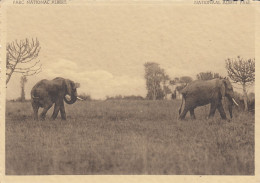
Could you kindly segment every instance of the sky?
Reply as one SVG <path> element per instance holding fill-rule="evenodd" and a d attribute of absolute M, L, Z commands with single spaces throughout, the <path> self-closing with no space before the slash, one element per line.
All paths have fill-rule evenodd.
<path fill-rule="evenodd" d="M 58 76 L 70 79 L 81 84 L 78 93 L 90 94 L 93 99 L 103 99 L 107 96 L 124 95 L 137 95 L 146 96 L 146 92 L 144 76 L 144 62 L 157 62 L 171 78 L 185 76 L 190 76 L 194 78 L 200 72 L 210 71 L 219 73 L 223 76 L 227 76 L 224 61 L 228 58 L 234 58 L 239 55 L 244 58 L 255 58 L 254 10 L 248 6 L 231 6 L 227 5 L 211 6 L 187 5 L 183 6 L 171 4 L 134 3 L 130 4 L 120 3 L 107 4 L 95 3 L 84 6 L 75 5 L 71 6 L 9 6 L 6 13 L 7 21 L 7 42 L 29 38 L 38 38 L 41 48 L 38 59 L 42 65 L 42 72 L 37 75 L 28 77 L 28 81 L 25 86 L 26 98 L 30 98 L 30 90 L 40 79 L 52 79 Z M 17 99 L 20 95 L 20 74 L 14 74 L 7 86 L 7 99 Z"/>

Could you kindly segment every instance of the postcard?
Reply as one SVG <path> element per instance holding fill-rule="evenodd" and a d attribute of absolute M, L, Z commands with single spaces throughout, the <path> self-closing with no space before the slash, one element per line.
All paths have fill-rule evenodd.
<path fill-rule="evenodd" d="M 1 62 L 1 138 L 0 182 L 104 182 L 252 182 L 260 182 L 259 173 L 259 131 L 256 95 L 260 93 L 257 84 L 257 61 L 259 57 L 260 1 L 244 0 L 138 1 L 116 1 L 46 0 L 2 0 L 0 8 Z"/>

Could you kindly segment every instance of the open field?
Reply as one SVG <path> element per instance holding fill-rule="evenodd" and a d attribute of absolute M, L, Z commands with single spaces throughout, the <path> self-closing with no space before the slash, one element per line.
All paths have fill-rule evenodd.
<path fill-rule="evenodd" d="M 209 111 L 208 106 L 197 108 L 195 112 L 197 120 L 190 120 L 188 113 L 185 121 L 177 121 L 178 109 L 181 101 L 86 101 L 78 102 L 72 105 L 66 105 L 67 121 L 60 120 L 60 115 L 56 121 L 48 120 L 54 108 L 51 108 L 47 114 L 46 121 L 32 121 L 32 109 L 30 103 L 7 102 L 6 111 L 6 175 L 73 174 L 166 174 L 189 175 L 193 174 L 210 175 L 254 175 L 254 118 L 252 114 L 234 111 L 234 119 L 230 122 L 221 120 L 218 111 L 213 119 L 205 120 Z"/>

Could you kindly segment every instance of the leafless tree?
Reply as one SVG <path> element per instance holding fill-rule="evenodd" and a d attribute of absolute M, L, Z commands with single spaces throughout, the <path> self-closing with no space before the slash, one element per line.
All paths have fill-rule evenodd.
<path fill-rule="evenodd" d="M 39 64 L 40 60 L 36 61 L 35 59 L 37 58 L 41 48 L 39 42 L 37 38 L 35 40 L 33 39 L 29 40 L 27 37 L 25 40 L 16 41 L 18 40 L 16 40 L 10 43 L 7 43 L 6 50 L 6 76 L 7 74 L 6 80 L 6 84 L 8 84 L 13 73 L 19 73 L 23 75 L 24 76 L 29 76 L 34 75 L 40 72 L 41 72 L 41 65 Z"/>
<path fill-rule="evenodd" d="M 226 60 L 226 67 L 228 74 L 228 75 L 233 82 L 242 85 L 243 90 L 243 94 L 245 109 L 246 112 L 248 109 L 247 103 L 248 103 L 247 91 L 247 87 L 253 84 L 255 80 L 255 58 L 251 59 L 246 59 L 246 60 L 239 56 L 235 59 L 229 58 Z"/>

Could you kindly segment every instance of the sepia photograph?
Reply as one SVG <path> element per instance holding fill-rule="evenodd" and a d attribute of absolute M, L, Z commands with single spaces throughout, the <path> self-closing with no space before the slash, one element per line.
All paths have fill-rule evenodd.
<path fill-rule="evenodd" d="M 218 175 L 255 176 L 255 171 L 255 25 L 255 8 L 250 1 L 211 1 L 217 4 L 203 5 L 197 0 L 189 4 L 158 2 L 103 2 L 99 1 L 79 4 L 73 4 L 73 0 L 63 1 L 11 1 L 5 8 L 5 24 L 6 44 L 1 46 L 5 51 L 6 66 L 5 81 L 6 86 L 5 107 L 5 176 L 54 175 Z"/>

